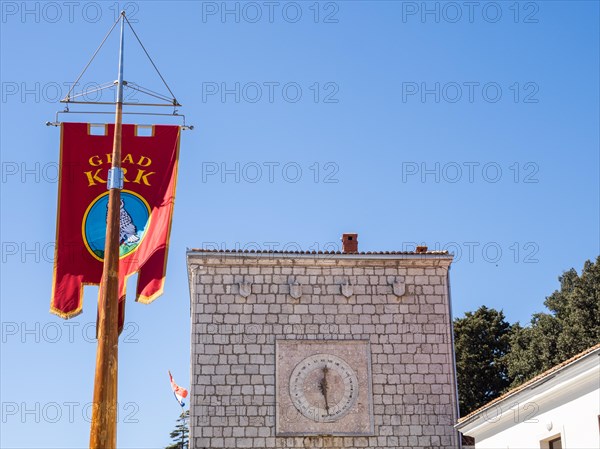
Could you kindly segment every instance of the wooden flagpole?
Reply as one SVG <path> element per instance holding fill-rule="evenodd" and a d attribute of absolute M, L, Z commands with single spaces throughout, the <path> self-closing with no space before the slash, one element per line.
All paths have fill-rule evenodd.
<path fill-rule="evenodd" d="M 120 232 L 120 191 L 123 186 L 123 177 L 121 167 L 121 147 L 123 96 L 123 67 L 125 12 L 121 11 L 121 18 L 119 64 L 112 162 L 107 185 L 109 192 L 106 236 L 102 279 L 99 292 L 98 309 L 97 347 L 90 440 L 89 449 L 116 449 L 118 357 L 118 348 L 119 254 Z"/>

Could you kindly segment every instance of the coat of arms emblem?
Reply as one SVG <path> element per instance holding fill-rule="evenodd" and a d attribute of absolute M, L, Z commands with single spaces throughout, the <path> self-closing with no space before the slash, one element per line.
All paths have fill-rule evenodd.
<path fill-rule="evenodd" d="M 296 281 L 294 281 L 294 282 L 290 284 L 290 295 L 295 299 L 299 299 L 302 295 L 302 286 Z"/>
<path fill-rule="evenodd" d="M 353 288 L 348 279 L 346 279 L 345 283 L 341 285 L 341 293 L 347 298 L 348 298 L 353 295 Z"/>
<path fill-rule="evenodd" d="M 406 286 L 404 282 L 398 279 L 395 279 L 392 285 L 393 293 L 397 296 L 399 297 L 404 295 L 406 290 Z"/>
<path fill-rule="evenodd" d="M 239 292 L 242 297 L 247 298 L 251 293 L 251 288 L 252 284 L 249 282 L 240 282 L 239 285 Z"/>

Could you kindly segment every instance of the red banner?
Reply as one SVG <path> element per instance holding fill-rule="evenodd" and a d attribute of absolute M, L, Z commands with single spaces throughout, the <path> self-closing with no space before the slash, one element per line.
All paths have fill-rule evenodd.
<path fill-rule="evenodd" d="M 100 284 L 103 266 L 108 194 L 106 178 L 110 167 L 114 135 L 114 125 L 92 125 L 85 123 L 62 123 L 61 128 L 61 141 L 57 223 L 57 232 L 51 312 L 66 319 L 82 313 L 83 285 Z M 147 304 L 163 293 L 170 231 L 175 195 L 180 133 L 180 126 L 158 125 L 147 127 L 124 124 L 122 128 L 121 164 L 124 172 L 124 187 L 121 192 L 119 281 L 120 301 L 120 320 L 122 324 L 126 279 L 134 273 L 138 273 L 136 300 Z M 152 133 L 137 133 L 144 130 Z"/>

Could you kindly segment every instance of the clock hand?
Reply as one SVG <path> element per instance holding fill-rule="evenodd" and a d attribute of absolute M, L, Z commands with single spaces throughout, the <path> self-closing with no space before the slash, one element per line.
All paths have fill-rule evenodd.
<path fill-rule="evenodd" d="M 326 366 L 322 368 L 323 374 L 323 378 L 320 380 L 319 385 L 319 389 L 323 395 L 324 396 L 326 413 L 327 412 L 329 414 L 328 398 L 327 397 L 328 388 L 327 375 L 329 370 Z"/>

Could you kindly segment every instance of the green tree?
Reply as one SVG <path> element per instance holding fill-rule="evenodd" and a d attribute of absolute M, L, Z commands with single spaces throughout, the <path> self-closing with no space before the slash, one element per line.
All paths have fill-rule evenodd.
<path fill-rule="evenodd" d="M 511 387 L 515 387 L 560 362 L 557 357 L 556 344 L 561 332 L 560 324 L 556 318 L 550 314 L 544 313 L 535 313 L 532 318 L 530 326 L 526 327 L 517 326 L 511 337 L 510 345 L 511 349 L 506 358 L 509 375 L 512 380 Z"/>
<path fill-rule="evenodd" d="M 559 279 L 561 283 L 561 291 L 555 291 L 546 301 L 545 305 L 553 312 L 560 323 L 561 331 L 556 343 L 556 348 L 560 361 L 567 359 L 580 352 L 600 342 L 600 256 L 594 264 L 589 260 L 585 262 L 581 276 L 578 276 L 576 271 L 572 269 L 563 274 Z"/>
<path fill-rule="evenodd" d="M 170 436 L 173 441 L 173 443 L 164 449 L 189 449 L 189 410 L 184 411 L 186 412 L 182 412 L 177 420 L 177 424 L 174 430 L 170 434 Z"/>
<path fill-rule="evenodd" d="M 529 326 L 516 330 L 511 337 L 511 350 L 506 359 L 513 387 L 558 364 L 600 342 L 600 256 L 594 263 L 589 260 L 585 262 L 581 276 L 572 268 L 559 277 L 560 289 L 551 294 L 544 303 L 550 312 L 534 314 Z"/>
<path fill-rule="evenodd" d="M 500 395 L 511 384 L 505 359 L 510 347 L 510 335 L 512 331 L 512 327 L 505 319 L 503 312 L 482 306 L 475 312 L 467 312 L 463 318 L 455 318 L 454 323 L 454 333 L 460 413 L 464 416 Z"/>

